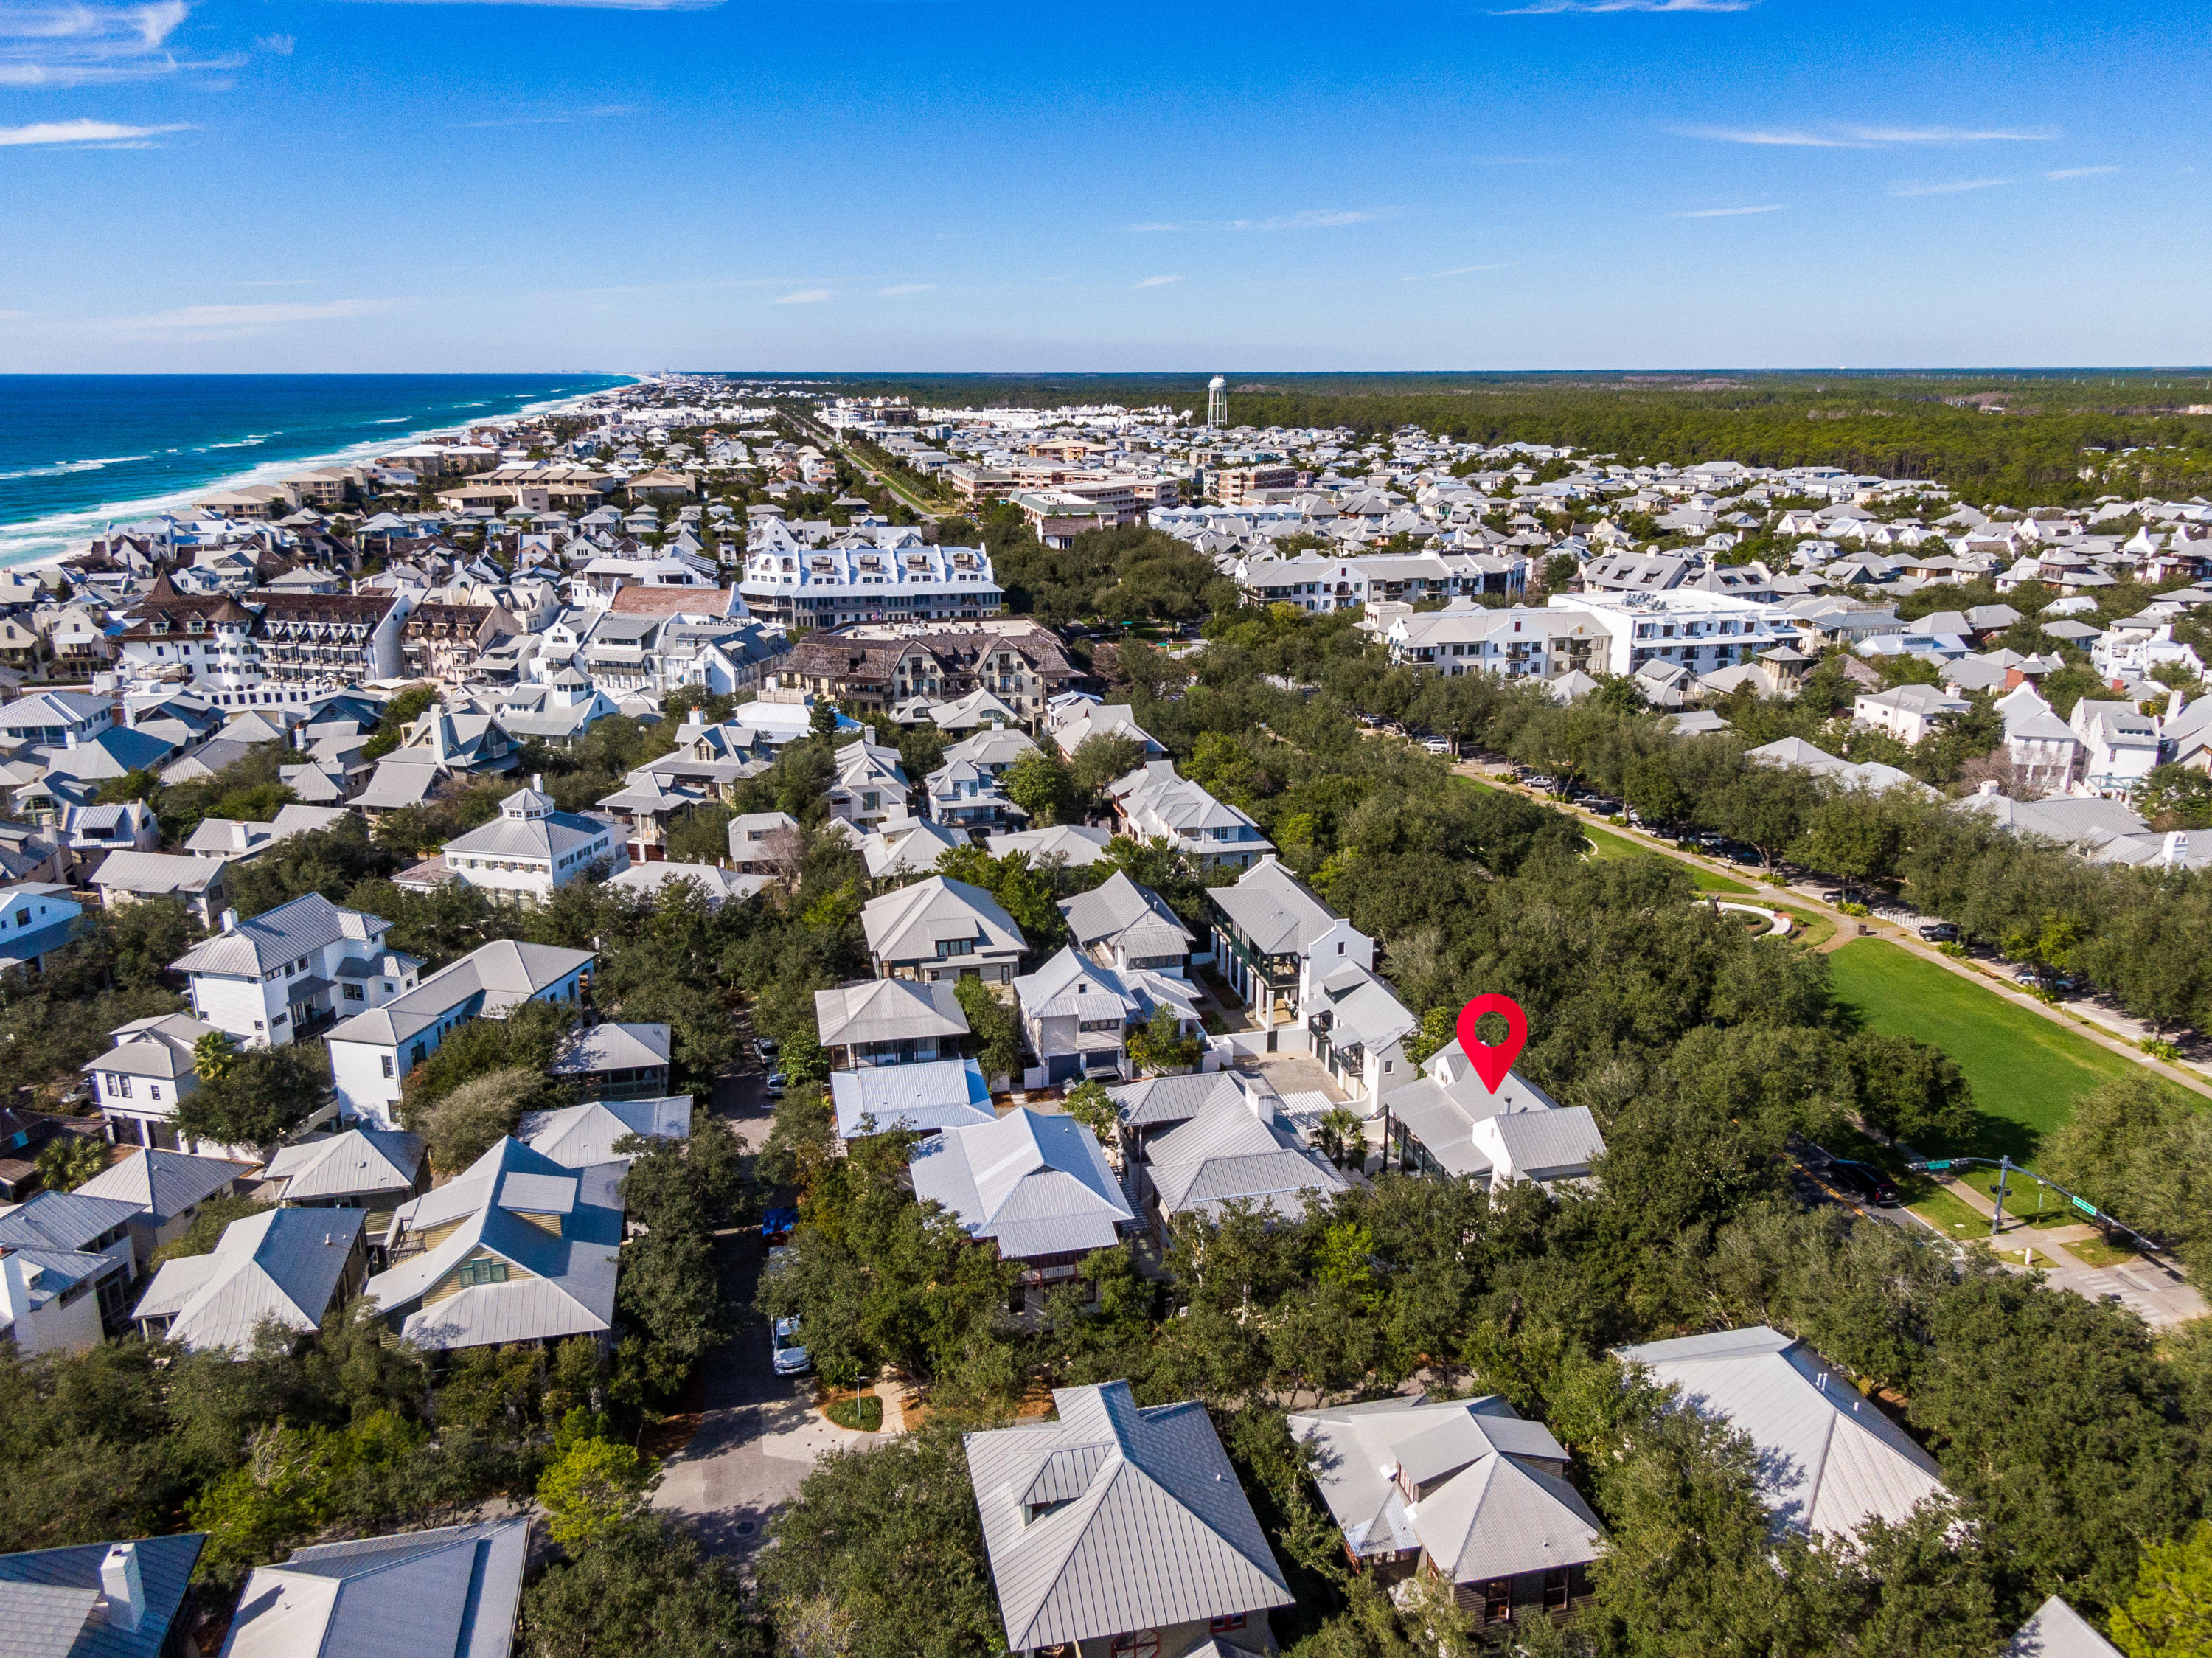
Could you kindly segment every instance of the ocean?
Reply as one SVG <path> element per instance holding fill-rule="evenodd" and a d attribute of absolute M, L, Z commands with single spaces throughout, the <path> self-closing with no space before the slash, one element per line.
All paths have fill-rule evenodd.
<path fill-rule="evenodd" d="M 404 446 L 418 433 L 520 412 L 629 382 L 629 376 L 574 374 L 564 375 L 0 375 L 0 567 L 49 561 L 79 546 L 108 523 L 120 523 L 183 505 L 217 485 L 227 487 Z"/>

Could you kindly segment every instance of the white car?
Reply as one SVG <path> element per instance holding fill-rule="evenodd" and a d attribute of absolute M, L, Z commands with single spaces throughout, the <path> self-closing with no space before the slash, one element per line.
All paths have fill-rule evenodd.
<path fill-rule="evenodd" d="M 772 1360 L 775 1371 L 779 1375 L 796 1375 L 803 1374 L 811 1367 L 807 1350 L 799 1343 L 799 1320 L 796 1315 L 775 1320 L 772 1338 Z"/>

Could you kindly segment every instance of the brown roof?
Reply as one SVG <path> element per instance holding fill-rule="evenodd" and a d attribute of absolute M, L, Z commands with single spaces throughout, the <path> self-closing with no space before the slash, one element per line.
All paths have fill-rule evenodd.
<path fill-rule="evenodd" d="M 329 595 L 300 594 L 271 599 L 263 612 L 264 621 L 353 622 L 379 622 L 397 602 L 393 598 L 368 595 L 332 594 Z"/>
<path fill-rule="evenodd" d="M 615 594 L 611 608 L 614 613 L 629 615 L 666 615 L 702 613 L 724 618 L 732 613 L 733 589 L 672 586 L 635 586 L 623 588 Z"/>

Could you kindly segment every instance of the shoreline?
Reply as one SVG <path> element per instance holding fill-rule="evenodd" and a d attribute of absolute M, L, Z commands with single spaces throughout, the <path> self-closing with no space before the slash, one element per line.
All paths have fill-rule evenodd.
<path fill-rule="evenodd" d="M 0 542 L 12 536 L 35 535 L 61 539 L 66 545 L 45 552 L 29 549 L 13 554 L 0 549 L 0 569 L 28 572 L 53 567 L 76 554 L 107 526 L 125 524 L 174 512 L 203 495 L 276 479 L 301 471 L 356 463 L 375 454 L 422 442 L 433 435 L 477 424 L 507 423 L 533 416 L 568 412 L 598 397 L 647 381 L 649 377 L 629 373 L 615 384 L 590 392 L 526 404 L 508 413 L 482 420 L 465 420 L 413 427 L 334 450 L 281 460 L 271 460 L 211 479 L 185 491 L 73 509 L 14 525 L 0 524 Z M 40 532 L 46 523 L 56 526 L 51 532 Z"/>

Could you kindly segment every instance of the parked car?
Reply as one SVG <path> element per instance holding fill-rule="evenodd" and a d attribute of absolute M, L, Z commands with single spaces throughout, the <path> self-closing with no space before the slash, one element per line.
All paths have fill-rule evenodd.
<path fill-rule="evenodd" d="M 1430 753 L 1440 755 L 1449 755 L 1454 752 L 1454 745 L 1450 740 L 1441 736 L 1431 736 L 1421 740 L 1421 746 Z"/>
<path fill-rule="evenodd" d="M 754 1055 L 764 1066 L 772 1064 L 778 1053 L 778 1045 L 772 1039 L 765 1038 L 756 1038 L 750 1045 Z"/>
<path fill-rule="evenodd" d="M 772 1362 L 775 1374 L 781 1376 L 799 1375 L 811 1368 L 811 1360 L 805 1347 L 799 1342 L 799 1319 L 794 1315 L 775 1320 L 772 1336 Z"/>
<path fill-rule="evenodd" d="M 763 1242 L 771 1246 L 778 1246 L 787 1243 L 797 1222 L 798 1214 L 796 1208 L 786 1206 L 769 1209 L 763 1217 L 762 1234 Z"/>
<path fill-rule="evenodd" d="M 1960 929 L 1954 923 L 1941 922 L 1922 925 L 1917 931 L 1923 941 L 1932 942 L 1954 942 L 1959 941 L 1961 936 Z"/>
<path fill-rule="evenodd" d="M 1864 1203 L 1881 1207 L 1897 1206 L 1900 1196 L 1894 1183 L 1887 1173 L 1875 1166 L 1855 1160 L 1832 1157 L 1825 1172 L 1831 1185 Z"/>
<path fill-rule="evenodd" d="M 1844 891 L 1839 888 L 1824 890 L 1820 895 L 1820 901 L 1826 905 L 1835 905 L 1848 901 L 1849 896 Z"/>
<path fill-rule="evenodd" d="M 772 1098 L 781 1098 L 784 1094 L 787 1087 L 788 1079 L 787 1074 L 780 1072 L 772 1072 L 766 1078 L 765 1086 L 767 1094 Z"/>
<path fill-rule="evenodd" d="M 1525 785 L 1540 791 L 1548 793 L 1555 791 L 1558 788 L 1558 780 L 1553 777 L 1543 775 L 1530 775 L 1520 779 Z"/>

